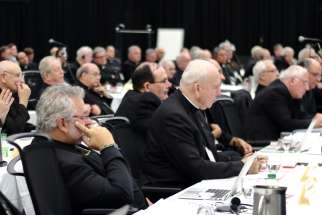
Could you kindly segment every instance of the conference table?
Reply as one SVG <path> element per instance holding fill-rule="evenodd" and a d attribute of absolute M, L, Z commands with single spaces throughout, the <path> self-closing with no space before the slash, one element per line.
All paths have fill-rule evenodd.
<path fill-rule="evenodd" d="M 287 187 L 286 196 L 286 206 L 287 214 L 321 214 L 320 210 L 321 206 L 320 200 L 322 199 L 322 171 L 321 167 L 322 163 L 321 148 L 322 138 L 318 132 L 311 136 L 310 141 L 311 149 L 300 150 L 296 152 L 292 151 L 283 151 L 275 142 L 256 153 L 268 156 L 268 164 L 258 174 L 252 175 L 247 175 L 242 178 L 240 186 L 244 192 L 240 192 L 237 196 L 243 204 L 252 205 L 239 214 L 253 214 L 252 208 L 253 202 L 253 186 L 258 185 L 263 185 Z M 201 193 L 206 194 L 208 189 L 231 189 L 236 180 L 236 176 L 232 178 L 212 180 L 203 180 L 166 199 L 162 199 L 157 202 L 145 210 L 138 211 L 135 215 L 159 215 L 164 214 L 171 215 L 180 214 L 191 215 L 206 214 L 210 215 L 215 214 L 232 214 L 225 212 L 219 212 L 215 211 L 216 207 L 230 204 L 231 198 L 225 201 L 221 201 L 209 200 L 207 194 L 204 199 L 200 198 L 187 198 L 187 193 L 189 193 L 197 191 Z M 210 208 L 215 213 L 199 213 L 201 208 Z M 267 166 L 276 166 L 279 167 L 274 170 L 275 178 L 269 177 L 272 172 Z"/>
<path fill-rule="evenodd" d="M 276 178 L 272 179 L 268 178 L 268 174 L 272 173 L 267 168 L 263 168 L 259 174 L 253 175 L 247 175 L 243 177 L 242 186 L 244 190 L 252 189 L 252 185 L 270 185 L 287 187 L 286 197 L 287 203 L 287 214 L 317 214 L 320 204 L 319 200 L 322 199 L 322 192 L 316 192 L 322 190 L 322 168 L 320 167 L 322 163 L 321 148 L 322 138 L 318 132 L 310 135 L 309 141 L 311 146 L 309 150 L 306 149 L 301 151 L 284 151 L 279 149 L 275 142 L 257 153 L 267 155 L 269 159 L 268 165 L 277 165 L 280 167 L 276 173 Z M 182 199 L 182 195 L 187 191 L 193 189 L 204 190 L 221 188 L 222 189 L 231 189 L 237 177 L 232 178 L 216 180 L 205 180 L 195 184 L 176 194 L 166 199 L 162 199 L 157 202 L 145 210 L 137 212 L 136 215 L 143 215 L 147 214 L 152 215 L 165 214 L 169 215 L 174 214 L 197 215 L 197 211 L 202 207 L 208 207 L 215 208 L 219 205 L 225 204 L 225 202 L 218 202 L 211 200 Z M 13 176 L 8 173 L 6 167 L 0 167 L 0 190 L 20 211 L 25 210 L 27 215 L 33 215 L 35 214 L 24 176 Z M 305 174 L 314 179 L 313 189 L 309 190 L 307 194 L 310 203 L 302 204 L 300 197 L 303 192 L 303 188 L 307 187 L 307 183 L 302 180 Z M 241 203 L 253 204 L 253 200 L 251 196 L 240 194 Z M 10 151 L 9 155 L 4 158 L 9 161 L 17 153 Z M 20 140 L 20 145 L 26 145 L 30 143 L 30 139 Z M 17 171 L 22 171 L 21 162 L 16 167 Z M 252 209 L 250 209 L 240 214 L 252 214 Z M 302 139 L 300 134 L 296 139 Z M 4 148 L 9 146 L 3 143 Z"/>

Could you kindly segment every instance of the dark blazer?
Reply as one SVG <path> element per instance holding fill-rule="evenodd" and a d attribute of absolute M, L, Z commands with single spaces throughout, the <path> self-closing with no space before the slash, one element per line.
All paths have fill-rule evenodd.
<path fill-rule="evenodd" d="M 142 93 L 132 90 L 131 90 L 126 93 L 115 115 L 118 116 L 123 116 L 127 117 L 130 121 L 131 125 L 134 130 L 139 132 L 145 136 L 150 125 L 151 120 L 154 112 L 159 106 L 161 104 L 161 100 L 154 94 L 149 92 Z"/>
<path fill-rule="evenodd" d="M 307 91 L 303 97 L 301 101 L 301 110 L 305 113 L 303 114 L 307 114 L 308 117 L 314 117 L 314 116 L 317 112 L 317 107 L 315 98 L 314 93 L 315 89 L 314 89 Z"/>
<path fill-rule="evenodd" d="M 19 98 L 17 94 L 18 93 L 13 93 L 14 100 L 6 117 L 4 124 L 2 128 L 2 133 L 7 133 L 7 135 L 11 135 L 17 133 L 30 131 L 35 128 L 35 127 L 28 123 L 27 122 L 30 118 L 27 108 L 19 103 Z"/>
<path fill-rule="evenodd" d="M 95 104 L 99 106 L 101 110 L 101 115 L 114 114 L 113 110 L 109 106 L 112 100 L 105 97 L 102 97 L 97 93 L 90 89 L 79 81 L 77 81 L 77 85 L 78 85 L 83 88 L 85 92 L 85 96 L 84 101 L 86 104 L 94 105 Z"/>
<path fill-rule="evenodd" d="M 144 197 L 133 180 L 130 174 L 124 158 L 116 147 L 110 147 L 105 149 L 99 154 L 89 149 L 84 146 L 68 144 L 57 141 L 51 141 L 56 151 L 57 158 L 65 184 L 69 193 L 72 206 L 73 214 L 78 214 L 82 209 L 89 208 L 118 208 L 125 204 L 131 204 L 135 207 L 140 208 L 144 207 Z M 40 138 L 35 138 L 32 142 L 42 142 L 47 140 Z"/>
<path fill-rule="evenodd" d="M 182 94 L 180 89 L 170 96 L 167 100 L 163 102 L 153 115 L 150 125 L 148 136 L 149 141 L 146 147 L 145 156 L 144 171 L 147 177 L 148 183 L 155 183 L 174 184 L 184 186 L 188 186 L 201 180 L 208 179 L 224 178 L 238 175 L 242 167 L 242 161 L 231 161 L 231 158 L 218 153 L 212 136 L 209 129 L 203 127 L 196 115 L 198 111 Z M 217 162 L 211 162 L 205 150 L 205 146 L 211 150 Z"/>
<path fill-rule="evenodd" d="M 280 137 L 280 132 L 285 131 L 291 131 L 295 129 L 301 129 L 306 128 L 309 126 L 311 119 L 306 117 L 300 109 L 300 101 L 292 98 L 286 86 L 279 80 L 276 80 L 260 92 L 256 97 L 251 107 L 250 108 L 246 122 L 246 128 L 247 136 L 249 140 L 276 140 Z"/>
<path fill-rule="evenodd" d="M 125 83 L 130 79 L 138 64 L 136 64 L 133 62 L 129 60 L 127 60 L 123 63 L 122 67 L 122 71 L 121 72 L 123 73 L 124 77 L 124 83 Z"/>

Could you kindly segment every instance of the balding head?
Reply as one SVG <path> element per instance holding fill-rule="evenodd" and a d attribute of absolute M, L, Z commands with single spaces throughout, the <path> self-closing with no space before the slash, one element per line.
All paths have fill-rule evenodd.
<path fill-rule="evenodd" d="M 98 66 L 93 63 L 85 63 L 77 70 L 76 75 L 76 76 L 79 81 L 90 89 L 92 89 L 99 86 L 100 85 L 101 75 L 100 71 L 98 67 Z"/>
<path fill-rule="evenodd" d="M 16 92 L 18 88 L 19 85 L 23 82 L 22 77 L 22 73 L 20 68 L 17 64 L 7 60 L 0 62 L 0 85 L 1 89 L 7 88 L 14 92 Z"/>
<path fill-rule="evenodd" d="M 309 74 L 309 86 L 310 90 L 311 90 L 317 87 L 317 84 L 320 82 L 321 78 L 322 71 L 321 64 L 316 60 L 312 58 L 307 58 L 300 62 L 299 61 L 299 65 L 300 65 L 307 69 Z"/>
<path fill-rule="evenodd" d="M 219 72 L 215 65 L 208 61 L 204 60 L 198 60 L 194 60 L 189 63 L 181 78 L 180 83 L 180 89 L 185 96 L 193 103 L 201 109 L 203 110 L 207 108 L 210 108 L 215 101 L 216 97 L 220 95 L 220 90 L 221 80 Z"/>

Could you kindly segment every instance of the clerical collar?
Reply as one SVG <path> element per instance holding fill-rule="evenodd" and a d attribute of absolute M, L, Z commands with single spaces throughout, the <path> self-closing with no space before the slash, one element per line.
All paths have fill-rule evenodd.
<path fill-rule="evenodd" d="M 182 94 L 188 101 L 191 105 L 193 105 L 196 109 L 200 110 L 200 108 L 195 104 L 186 96 L 183 94 L 183 91 Z"/>

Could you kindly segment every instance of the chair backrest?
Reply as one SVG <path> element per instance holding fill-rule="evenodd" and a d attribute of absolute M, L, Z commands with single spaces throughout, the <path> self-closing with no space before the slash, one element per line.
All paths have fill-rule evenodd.
<path fill-rule="evenodd" d="M 246 119 L 248 112 L 248 111 L 253 101 L 253 100 L 250 94 L 247 90 L 241 89 L 242 90 L 235 91 L 231 93 L 231 96 L 238 109 L 241 122 L 244 127 Z"/>
<path fill-rule="evenodd" d="M 135 179 L 138 184 L 142 185 L 143 180 L 142 175 L 142 161 L 144 153 L 145 139 L 138 133 L 133 131 L 132 126 L 131 128 L 130 121 L 125 117 L 111 117 L 104 120 L 101 125 L 107 128 L 111 131 L 116 142 L 120 148 L 121 152 L 126 159 L 130 166 L 132 175 Z"/>
<path fill-rule="evenodd" d="M 9 136 L 7 140 L 9 144 L 11 144 L 18 148 L 20 155 L 29 192 L 34 206 L 35 212 L 38 215 L 54 215 L 58 214 L 63 215 L 71 215 L 71 206 L 67 190 L 64 183 L 60 170 L 56 156 L 56 152 L 50 143 L 50 141 L 46 135 L 37 133 L 23 133 Z M 28 137 L 39 137 L 45 141 L 35 142 L 21 149 L 18 144 L 15 143 L 15 140 Z"/>
<path fill-rule="evenodd" d="M 227 132 L 234 136 L 238 137 L 245 138 L 245 133 L 242 124 L 237 106 L 234 102 L 234 100 L 230 98 L 222 97 L 224 98 L 218 98 L 211 108 L 209 109 L 208 116 L 210 117 L 211 121 L 217 123 L 221 128 L 224 132 Z"/>
<path fill-rule="evenodd" d="M 30 87 L 31 91 L 31 94 L 30 99 L 39 99 L 35 97 L 39 96 L 38 95 L 38 92 L 41 88 L 43 85 L 43 81 L 40 74 L 40 71 L 36 70 L 29 70 L 27 71 L 23 71 L 24 80 L 26 84 Z"/>

